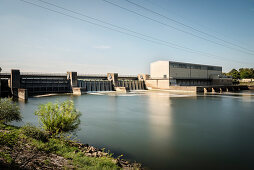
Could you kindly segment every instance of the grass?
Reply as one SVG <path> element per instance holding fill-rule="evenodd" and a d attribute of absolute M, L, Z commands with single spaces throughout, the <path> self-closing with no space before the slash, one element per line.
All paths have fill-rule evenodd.
<path fill-rule="evenodd" d="M 40 151 L 45 152 L 49 154 L 55 154 L 63 157 L 69 160 L 73 166 L 77 169 L 121 169 L 116 163 L 111 155 L 102 157 L 89 157 L 84 154 L 81 149 L 76 146 L 71 145 L 70 141 L 67 140 L 62 137 L 48 137 L 46 133 L 38 128 L 31 126 L 25 126 L 21 128 L 7 125 L 0 124 L 0 147 L 3 146 L 12 147 L 17 144 L 18 141 L 26 141 L 26 144 L 30 145 Z M 0 152 L 0 157 L 4 159 L 6 162 L 10 163 L 13 161 L 10 155 L 4 152 Z M 43 162 L 47 163 L 51 160 L 46 160 Z"/>
<path fill-rule="evenodd" d="M 0 152 L 0 158 L 4 159 L 8 164 L 12 164 L 13 160 L 11 156 L 10 155 L 10 154 L 4 152 Z"/>

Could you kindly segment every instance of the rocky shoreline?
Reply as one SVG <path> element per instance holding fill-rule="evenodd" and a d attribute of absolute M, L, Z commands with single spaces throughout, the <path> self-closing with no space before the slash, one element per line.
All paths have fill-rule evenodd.
<path fill-rule="evenodd" d="M 109 153 L 108 152 L 104 152 L 104 149 L 99 149 L 89 145 L 89 144 L 76 143 L 72 142 L 71 143 L 72 145 L 78 147 L 79 149 L 80 150 L 85 153 L 86 156 L 91 157 L 101 157 L 108 156 Z M 117 157 L 114 161 L 118 166 L 124 169 L 143 169 L 141 164 L 136 162 L 132 163 L 126 160 L 118 158 Z"/>
<path fill-rule="evenodd" d="M 0 169 L 48 169 L 82 169 L 82 167 L 76 167 L 73 163 L 74 160 L 66 157 L 63 155 L 59 155 L 55 153 L 51 152 L 47 152 L 36 147 L 26 138 L 21 138 L 12 146 L 7 143 L 3 145 L 1 142 L 0 147 Z M 112 163 L 116 165 L 121 169 L 126 169 L 130 170 L 139 169 L 143 169 L 140 163 L 132 163 L 128 161 L 118 158 L 114 158 L 110 156 L 110 153 L 104 151 L 104 149 L 99 149 L 95 147 L 91 146 L 87 144 L 78 143 L 71 140 L 64 140 L 63 142 L 70 147 L 77 148 L 70 154 L 82 154 L 86 157 L 89 157 L 98 159 L 103 158 L 107 159 L 110 158 Z M 5 134 L 11 133 L 11 131 L 2 129 L 0 132 L 0 139 L 4 133 Z M 59 138 L 58 140 L 63 140 Z"/>

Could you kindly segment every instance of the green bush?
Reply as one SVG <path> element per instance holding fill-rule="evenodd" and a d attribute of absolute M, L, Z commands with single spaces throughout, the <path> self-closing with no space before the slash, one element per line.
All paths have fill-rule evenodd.
<path fill-rule="evenodd" d="M 75 131 L 78 127 L 80 123 L 80 119 L 81 113 L 75 109 L 74 103 L 71 101 L 64 101 L 66 102 L 58 103 L 49 103 L 41 105 L 39 107 L 35 114 L 39 116 L 39 120 L 41 124 L 42 122 L 42 127 L 52 135 L 54 135 L 71 132 Z"/>
<path fill-rule="evenodd" d="M 16 131 L 12 132 L 7 131 L 5 132 L 1 132 L 0 135 L 0 145 L 8 146 L 9 147 L 13 147 L 18 141 L 18 133 Z"/>
<path fill-rule="evenodd" d="M 35 139 L 38 140 L 45 142 L 49 141 L 48 140 L 48 135 L 49 137 L 48 133 L 47 133 L 43 131 L 37 127 L 29 124 L 26 125 L 21 128 L 22 129 L 22 133 L 27 136 Z"/>
<path fill-rule="evenodd" d="M 8 123 L 12 121 L 21 121 L 22 119 L 20 112 L 20 110 L 18 106 L 9 99 L 5 98 L 6 99 L 0 99 L 0 123 Z"/>
<path fill-rule="evenodd" d="M 9 164 L 13 163 L 13 160 L 10 154 L 4 152 L 0 152 L 0 158 L 4 159 Z M 0 167 L 1 167 L 1 163 L 0 163 Z M 0 161 L 1 162 L 1 161 Z"/>

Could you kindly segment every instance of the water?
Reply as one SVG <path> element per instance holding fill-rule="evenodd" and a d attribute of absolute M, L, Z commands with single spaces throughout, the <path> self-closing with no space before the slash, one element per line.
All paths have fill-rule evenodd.
<path fill-rule="evenodd" d="M 253 169 L 254 137 L 254 91 L 245 91 L 244 93 L 215 95 L 196 95 L 185 93 L 162 92 L 143 92 L 123 94 L 110 93 L 106 94 L 100 93 L 93 93 L 80 96 L 72 96 L 68 95 L 44 97 L 40 98 L 29 98 L 28 103 L 19 103 L 25 121 L 19 124 L 29 122 L 37 125 L 37 118 L 33 113 L 39 104 L 70 99 L 74 101 L 76 106 L 82 113 L 80 130 L 77 134 L 78 138 L 81 142 L 90 144 L 100 148 L 106 148 L 118 155 L 123 154 L 125 158 L 133 160 L 143 163 L 145 167 L 152 169 L 249 169 Z"/>

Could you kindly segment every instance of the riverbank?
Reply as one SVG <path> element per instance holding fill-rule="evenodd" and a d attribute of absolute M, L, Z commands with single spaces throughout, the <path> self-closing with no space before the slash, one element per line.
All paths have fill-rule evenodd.
<path fill-rule="evenodd" d="M 0 125 L 0 167 L 6 169 L 141 169 L 141 164 L 137 163 L 130 163 L 127 161 L 123 160 L 119 157 L 115 159 L 111 153 L 107 152 L 103 149 L 99 149 L 94 147 L 87 144 L 83 144 L 72 140 L 67 139 L 63 137 L 49 137 L 46 133 L 35 127 L 29 126 L 19 127 L 7 125 Z"/>
<path fill-rule="evenodd" d="M 254 88 L 254 82 L 241 82 L 238 84 L 243 85 L 247 85 L 250 90 L 253 90 Z"/>

